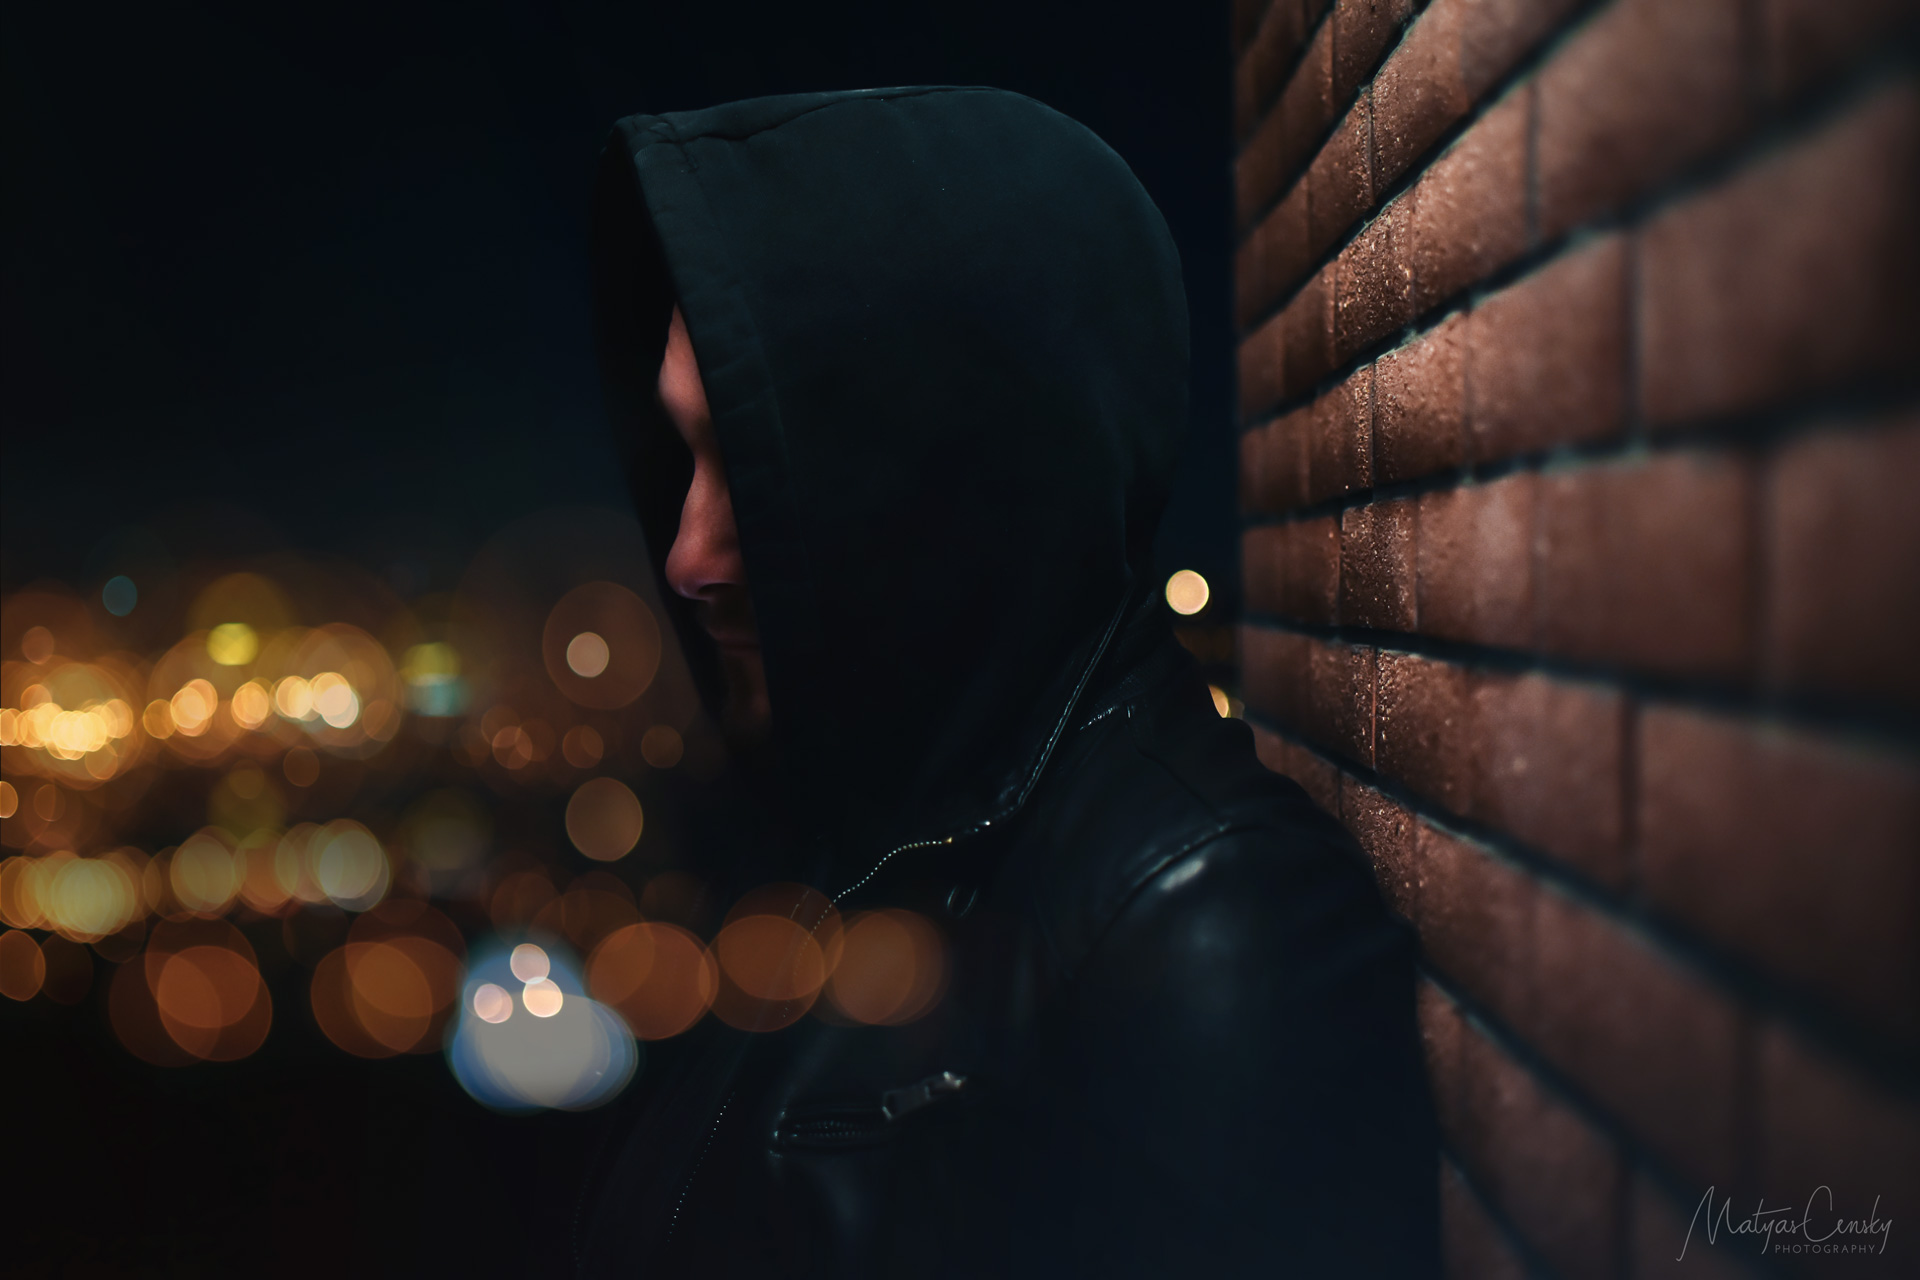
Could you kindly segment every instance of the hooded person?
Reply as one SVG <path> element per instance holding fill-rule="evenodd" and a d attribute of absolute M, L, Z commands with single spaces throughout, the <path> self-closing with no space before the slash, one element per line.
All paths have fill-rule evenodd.
<path fill-rule="evenodd" d="M 912 911 L 942 942 L 945 994 L 915 1020 L 847 1018 L 772 991 L 681 1038 L 677 1067 L 649 1079 L 583 1192 L 573 1248 L 581 1276 L 1426 1275 L 1437 1270 L 1435 1127 L 1416 1033 L 1411 938 L 1385 911 L 1352 840 L 1293 783 L 1260 767 L 1247 726 L 1221 717 L 1158 596 L 1149 554 L 1185 422 L 1188 325 L 1177 254 L 1162 217 L 1123 161 L 1086 128 L 1023 96 L 991 89 L 922 87 L 767 98 L 619 122 L 602 160 L 594 208 L 596 299 L 608 398 L 672 620 L 704 696 L 736 735 L 769 822 L 767 839 L 702 855 L 737 892 L 764 878 L 813 887 L 789 914 L 844 944 L 861 912 Z M 692 522 L 712 522 L 719 498 L 741 571 L 732 609 L 686 568 Z"/>

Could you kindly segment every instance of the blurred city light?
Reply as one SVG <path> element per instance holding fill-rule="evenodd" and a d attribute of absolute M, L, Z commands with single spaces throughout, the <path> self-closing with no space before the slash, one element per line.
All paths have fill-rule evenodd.
<path fill-rule="evenodd" d="M 589 679 L 597 677 L 606 670 L 610 657 L 609 647 L 604 639 L 594 632 L 588 631 L 575 636 L 566 649 L 567 666 L 576 674 Z"/>
<path fill-rule="evenodd" d="M 102 605 L 114 617 L 127 617 L 138 603 L 138 590 L 132 579 L 124 575 L 118 575 L 109 579 L 102 588 Z"/>
<path fill-rule="evenodd" d="M 1210 598 L 1210 586 L 1202 575 L 1192 570 L 1179 570 L 1170 576 L 1166 585 L 1165 596 L 1170 607 L 1177 613 L 1183 615 L 1194 615 L 1204 609 Z"/>
<path fill-rule="evenodd" d="M 97 999 L 116 1040 L 138 1061 L 171 1070 L 252 1057 L 275 1033 L 275 997 L 300 1001 L 294 1026 L 316 1028 L 332 1050 L 368 1060 L 441 1052 L 469 1095 L 499 1111 L 592 1107 L 615 1095 L 640 1067 L 640 1044 L 683 1034 L 707 1016 L 763 1032 L 813 1012 L 830 1020 L 896 1024 L 924 1014 L 945 987 L 944 941 L 929 921 L 903 913 L 868 913 L 845 923 L 825 896 L 803 885 L 765 885 L 720 916 L 700 879 L 630 860 L 648 825 L 637 785 L 666 771 L 711 778 L 721 750 L 682 669 L 663 682 L 664 639 L 652 608 L 627 586 L 595 580 L 527 610 L 472 597 L 354 613 L 352 621 L 302 621 L 283 580 L 352 609 L 379 593 L 363 585 L 316 593 L 312 566 L 282 565 L 286 573 L 231 572 L 150 601 L 120 576 L 86 600 L 42 587 L 3 600 L 15 648 L 0 659 L 0 996 L 70 1006 Z M 183 626 L 136 646 L 128 619 L 138 601 L 144 628 L 171 607 Z M 514 632 L 513 616 L 545 617 L 537 635 Z M 469 964 L 470 930 L 494 930 Z M 674 849 L 660 848 L 646 864 L 671 865 Z M 579 857 L 622 869 L 580 869 Z"/>
<path fill-rule="evenodd" d="M 230 622 L 214 626 L 208 634 L 207 643 L 208 653 L 215 663 L 224 666 L 240 666 L 252 662 L 259 652 L 259 638 L 253 629 L 244 623 Z"/>
<path fill-rule="evenodd" d="M 586 781 L 576 790 L 566 809 L 566 827 L 569 838 L 580 852 L 595 860 L 610 861 L 625 857 L 639 841 L 644 824 L 641 804 L 631 789 L 616 779 L 601 777 Z"/>
<path fill-rule="evenodd" d="M 527 955 L 524 944 L 510 952 L 493 951 L 470 969 L 458 1026 L 447 1047 L 448 1062 L 461 1086 L 478 1101 L 497 1110 L 588 1109 L 608 1101 L 622 1090 L 640 1065 L 640 1053 L 632 1032 L 616 1013 L 585 994 L 567 963 L 535 947 L 552 966 L 550 973 L 522 983 L 512 965 L 512 957 Z M 532 1017 L 513 1017 L 510 986 L 522 985 L 521 1002 Z"/>

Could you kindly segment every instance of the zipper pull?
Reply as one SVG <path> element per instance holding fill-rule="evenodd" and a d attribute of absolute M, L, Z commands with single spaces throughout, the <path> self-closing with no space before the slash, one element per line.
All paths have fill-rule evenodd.
<path fill-rule="evenodd" d="M 883 1094 L 881 1111 L 887 1121 L 892 1122 L 931 1103 L 940 1097 L 958 1092 L 966 1082 L 967 1077 L 950 1071 L 944 1071 L 911 1086 L 890 1090 Z"/>

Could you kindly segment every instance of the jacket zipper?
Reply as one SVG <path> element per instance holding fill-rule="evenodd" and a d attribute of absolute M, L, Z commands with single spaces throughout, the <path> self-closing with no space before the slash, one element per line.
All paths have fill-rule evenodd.
<path fill-rule="evenodd" d="M 990 817 L 943 837 L 913 841 L 894 848 L 882 856 L 863 877 L 831 898 L 836 903 L 864 886 L 896 855 L 922 849 L 947 845 L 990 828 L 995 821 L 1003 821 L 1019 811 L 1028 799 L 1058 744 L 1092 676 L 1097 669 L 1121 623 L 1130 611 L 1134 601 L 1134 592 L 1129 590 L 1110 620 L 1098 645 L 1083 669 L 1077 682 L 1021 791 L 1010 803 Z"/>
<path fill-rule="evenodd" d="M 680 1194 L 676 1200 L 667 1232 L 662 1241 L 662 1248 L 671 1243 L 677 1230 L 678 1221 L 689 1194 L 732 1101 L 733 1094 L 731 1090 L 726 1096 L 708 1131 L 705 1141 L 695 1161 L 681 1181 Z"/>
<path fill-rule="evenodd" d="M 968 1076 L 951 1071 L 944 1071 L 909 1086 L 888 1090 L 882 1094 L 878 1106 L 842 1106 L 819 1109 L 796 1118 L 784 1116 L 776 1128 L 775 1141 L 781 1145 L 818 1146 L 852 1145 L 881 1137 L 903 1118 L 947 1096 L 958 1092 L 967 1084 Z"/>

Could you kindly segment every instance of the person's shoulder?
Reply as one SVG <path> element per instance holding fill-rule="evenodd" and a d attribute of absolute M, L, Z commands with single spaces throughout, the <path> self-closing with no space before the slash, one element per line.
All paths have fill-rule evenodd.
<path fill-rule="evenodd" d="M 1195 912 L 1213 898 L 1235 911 L 1265 913 L 1269 920 L 1343 901 L 1345 915 L 1370 922 L 1385 918 L 1369 874 L 1350 836 L 1292 780 L 1266 770 L 1255 755 L 1251 732 L 1243 722 L 1219 716 L 1196 672 L 1178 671 L 1127 699 L 1095 710 L 1068 746 L 1056 778 L 1035 797 L 1016 871 L 1054 944 L 1059 962 L 1071 972 L 1125 910 L 1139 911 L 1142 897 L 1173 895 Z"/>

